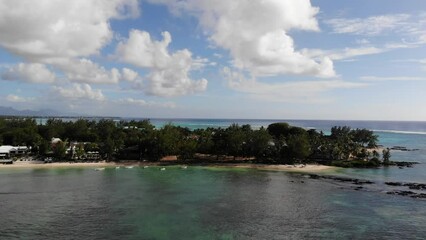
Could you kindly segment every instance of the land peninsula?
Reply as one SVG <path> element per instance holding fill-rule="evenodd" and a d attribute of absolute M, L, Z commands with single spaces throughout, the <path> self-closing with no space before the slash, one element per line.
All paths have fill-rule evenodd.
<path fill-rule="evenodd" d="M 33 118 L 0 118 L 0 145 L 9 146 L 24 146 L 28 150 L 22 154 L 4 153 L 3 158 L 11 158 L 13 163 L 31 160 L 59 163 L 58 165 L 88 162 L 102 164 L 109 162 L 116 164 L 129 164 L 138 162 L 160 164 L 197 164 L 239 166 L 275 169 L 326 169 L 318 166 L 363 167 L 375 167 L 392 164 L 389 149 L 379 150 L 377 144 L 378 138 L 372 131 L 365 129 L 352 129 L 346 126 L 332 127 L 329 135 L 314 129 L 308 130 L 281 122 L 271 124 L 266 128 L 254 129 L 249 125 L 242 125 L 234 124 L 226 128 L 211 128 L 191 130 L 183 127 L 168 124 L 157 130 L 148 120 L 136 121 L 116 121 L 105 119 L 97 121 L 82 119 L 75 121 L 63 121 L 59 119 L 50 119 L 44 124 L 37 124 Z"/>

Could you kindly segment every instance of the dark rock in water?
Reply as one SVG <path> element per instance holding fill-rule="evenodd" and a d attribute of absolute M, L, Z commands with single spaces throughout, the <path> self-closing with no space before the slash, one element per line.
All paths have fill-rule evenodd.
<path fill-rule="evenodd" d="M 426 193 L 418 193 L 411 191 L 390 191 L 386 193 L 392 195 L 408 196 L 412 198 L 421 199 L 426 199 Z"/>
<path fill-rule="evenodd" d="M 330 179 L 332 179 L 343 182 L 350 182 L 354 181 L 354 179 L 342 177 L 330 177 Z"/>
<path fill-rule="evenodd" d="M 394 150 L 405 151 L 408 149 L 406 147 L 400 146 L 394 146 L 389 149 Z"/>
<path fill-rule="evenodd" d="M 318 179 L 321 177 L 318 175 L 314 174 L 310 174 L 309 177 L 313 179 Z"/>
<path fill-rule="evenodd" d="M 399 182 L 385 182 L 386 185 L 395 186 L 403 186 L 403 183 Z"/>
<path fill-rule="evenodd" d="M 422 199 L 426 198 L 426 194 L 424 193 L 419 193 L 421 194 L 417 194 L 410 197 L 415 198 L 422 198 Z"/>
<path fill-rule="evenodd" d="M 411 183 L 395 182 L 385 182 L 386 185 L 393 186 L 403 186 L 407 187 L 411 189 L 422 190 L 426 190 L 426 184 L 424 183 Z"/>
<path fill-rule="evenodd" d="M 388 192 L 387 193 L 387 194 L 394 195 L 409 196 L 414 195 L 418 195 L 414 192 L 410 191 L 390 191 Z"/>
<path fill-rule="evenodd" d="M 398 161 L 394 161 L 389 165 L 392 165 L 400 167 L 400 168 L 405 167 L 411 167 L 415 164 L 419 164 L 419 162 L 410 162 Z"/>
<path fill-rule="evenodd" d="M 400 146 L 394 146 L 390 148 L 391 150 L 402 151 L 417 151 L 420 149 L 410 149 L 406 147 Z"/>
<path fill-rule="evenodd" d="M 330 177 L 330 179 L 331 179 L 343 182 L 350 182 L 357 185 L 369 184 L 373 184 L 374 182 L 367 180 L 356 179 L 352 178 L 338 177 Z"/>
<path fill-rule="evenodd" d="M 426 190 L 426 184 L 418 183 L 406 183 L 402 186 L 407 186 L 411 189 L 422 190 Z"/>
<path fill-rule="evenodd" d="M 335 176 L 322 176 L 315 174 L 309 174 L 308 176 L 313 179 L 320 179 L 320 178 L 324 179 L 328 179 L 337 181 L 344 182 L 352 183 L 357 185 L 370 184 L 374 184 L 374 182 L 368 180 L 364 180 L 352 178 Z"/>
<path fill-rule="evenodd" d="M 369 184 L 373 184 L 374 182 L 367 180 L 363 180 L 355 179 L 354 178 L 353 183 L 358 185 Z"/>
<path fill-rule="evenodd" d="M 353 189 L 358 190 L 360 190 L 364 188 L 361 186 L 359 186 Z"/>

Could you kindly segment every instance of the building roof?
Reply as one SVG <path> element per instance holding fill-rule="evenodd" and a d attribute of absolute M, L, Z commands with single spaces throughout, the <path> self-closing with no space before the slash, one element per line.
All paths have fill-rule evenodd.
<path fill-rule="evenodd" d="M 11 151 L 28 150 L 28 147 L 24 146 L 13 146 L 7 145 L 4 145 L 0 146 L 0 153 L 10 153 Z"/>
<path fill-rule="evenodd" d="M 59 138 L 54 138 L 54 136 L 51 140 L 52 145 L 53 144 L 56 144 L 60 142 L 61 142 L 63 141 Z"/>
<path fill-rule="evenodd" d="M 8 145 L 2 145 L 4 146 L 0 146 L 0 153 L 10 153 L 10 151 L 16 151 L 16 147 L 15 147 Z"/>

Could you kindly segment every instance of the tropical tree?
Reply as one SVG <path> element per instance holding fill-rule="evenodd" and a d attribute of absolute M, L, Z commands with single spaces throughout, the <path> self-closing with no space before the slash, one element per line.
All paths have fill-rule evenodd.
<path fill-rule="evenodd" d="M 234 157 L 234 161 L 237 156 L 242 156 L 243 154 L 243 146 L 246 142 L 245 141 L 245 133 L 242 127 L 241 126 L 240 128 L 238 124 L 233 124 L 227 128 L 225 132 L 225 136 L 226 150 L 227 154 Z M 246 133 L 247 131 L 249 129 L 246 129 Z"/>
<path fill-rule="evenodd" d="M 274 123 L 270 124 L 267 128 L 267 130 L 272 137 L 277 140 L 287 136 L 289 134 L 291 126 L 287 123 L 281 122 L 279 123 Z"/>
<path fill-rule="evenodd" d="M 383 164 L 386 165 L 390 165 L 390 158 L 391 156 L 390 149 L 388 148 L 384 149 L 383 148 L 382 154 L 383 160 Z"/>
<path fill-rule="evenodd" d="M 294 135 L 290 135 L 287 140 L 287 144 L 285 154 L 286 152 L 286 157 L 289 163 L 293 163 L 297 161 L 305 161 L 307 157 L 311 154 L 310 146 L 308 136 L 307 134 L 296 134 Z"/>
<path fill-rule="evenodd" d="M 152 147 L 148 152 L 150 159 L 154 160 L 158 160 L 165 156 L 172 155 L 177 155 L 180 153 L 179 148 L 179 144 L 183 138 L 182 129 L 179 128 L 170 124 L 167 124 L 159 130 L 154 133 L 148 144 Z"/>
<path fill-rule="evenodd" d="M 248 149 L 248 155 L 254 157 L 258 160 L 266 160 L 269 156 L 270 158 L 270 151 L 273 143 L 272 138 L 272 137 L 265 128 L 262 127 L 258 130 L 252 131 L 249 135 L 246 145 Z"/>
<path fill-rule="evenodd" d="M 53 154 L 56 159 L 56 160 L 60 161 L 64 161 L 65 160 L 66 152 L 66 142 L 60 141 L 57 143 L 56 143 L 53 149 Z"/>
<path fill-rule="evenodd" d="M 227 135 L 226 130 L 221 128 L 217 128 L 216 130 L 212 132 L 212 139 L 213 145 L 212 150 L 212 154 L 215 154 L 218 161 L 220 155 L 224 155 L 227 154 L 228 150 L 227 152 Z"/>
<path fill-rule="evenodd" d="M 193 159 L 197 149 L 197 141 L 193 138 L 189 137 L 180 141 L 180 143 L 178 157 L 180 160 L 184 160 Z"/>
<path fill-rule="evenodd" d="M 213 134 L 214 136 L 215 129 L 211 128 L 206 128 L 208 129 L 197 129 L 193 132 L 196 137 L 197 141 L 197 152 L 207 154 L 212 153 L 214 152 L 213 148 L 214 148 Z"/>

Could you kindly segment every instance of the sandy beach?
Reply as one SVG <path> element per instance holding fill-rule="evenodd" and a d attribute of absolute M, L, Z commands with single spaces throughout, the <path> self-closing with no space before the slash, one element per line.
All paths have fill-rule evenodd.
<path fill-rule="evenodd" d="M 165 162 L 145 162 L 129 161 L 117 163 L 113 162 L 107 162 L 87 163 L 79 162 L 81 163 L 58 162 L 52 163 L 34 162 L 22 162 L 18 161 L 13 164 L 0 165 L 0 169 L 27 168 L 35 169 L 42 168 L 72 168 L 76 167 L 81 168 L 81 167 L 90 168 L 108 167 L 125 166 L 143 166 L 147 165 L 154 166 L 163 166 Z M 220 164 L 214 163 L 212 164 L 193 164 L 193 166 L 217 167 L 224 168 L 242 168 L 262 170 L 277 171 L 300 172 L 320 172 L 337 169 L 336 167 L 321 165 L 313 164 L 279 165 L 257 164 L 243 164 L 245 163 L 233 164 L 222 163 Z M 166 165 L 170 166 L 177 165 L 183 165 L 177 162 L 174 164 L 167 163 Z"/>
<path fill-rule="evenodd" d="M 0 165 L 0 169 L 9 168 L 62 168 L 83 167 L 92 167 L 96 168 L 99 167 L 103 167 L 116 166 L 116 163 L 112 162 L 108 162 L 86 163 L 80 163 L 58 162 L 52 163 L 34 162 L 36 161 L 30 162 L 23 162 L 17 161 L 12 164 L 8 164 Z"/>
<path fill-rule="evenodd" d="M 258 164 L 217 164 L 219 165 L 214 165 L 214 167 L 226 167 L 245 168 L 261 170 L 277 171 L 298 172 L 318 172 L 329 171 L 337 169 L 337 167 L 322 165 L 315 164 L 311 164 L 303 165 L 305 164 L 287 165 L 278 165 Z"/>

